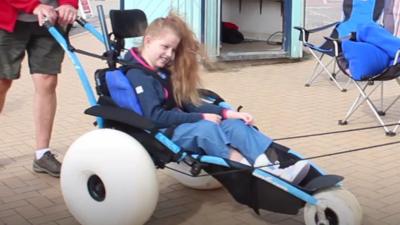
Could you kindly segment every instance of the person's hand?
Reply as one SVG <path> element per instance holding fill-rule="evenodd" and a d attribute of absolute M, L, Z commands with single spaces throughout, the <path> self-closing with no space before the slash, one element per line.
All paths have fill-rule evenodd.
<path fill-rule="evenodd" d="M 215 123 L 220 124 L 221 122 L 222 117 L 220 115 L 209 113 L 204 113 L 203 116 L 204 119 Z"/>
<path fill-rule="evenodd" d="M 248 113 L 244 112 L 239 112 L 231 110 L 230 110 L 225 113 L 227 114 L 225 114 L 228 119 L 239 119 L 243 120 L 246 124 L 251 125 L 253 125 L 254 121 L 254 119 L 252 115 Z"/>
<path fill-rule="evenodd" d="M 57 13 L 53 7 L 48 5 L 43 4 L 39 4 L 33 11 L 33 14 L 38 16 L 38 22 L 40 26 L 44 26 L 42 25 L 47 21 L 48 21 L 53 24 L 54 24 L 57 18 Z"/>
<path fill-rule="evenodd" d="M 66 4 L 64 5 L 62 5 L 55 9 L 58 13 L 58 24 L 62 25 L 60 26 L 65 26 L 69 24 L 71 24 L 76 20 L 77 16 L 77 8 L 76 10 L 73 6 Z"/>

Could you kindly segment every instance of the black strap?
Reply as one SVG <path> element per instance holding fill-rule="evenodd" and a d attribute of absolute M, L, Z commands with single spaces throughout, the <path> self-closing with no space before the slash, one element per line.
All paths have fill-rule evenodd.
<path fill-rule="evenodd" d="M 308 160 L 327 157 L 338 155 L 351 153 L 361 151 L 369 150 L 373 148 L 378 148 L 391 145 L 400 144 L 400 141 L 397 141 L 393 142 L 389 142 L 387 143 L 370 146 L 352 149 L 342 151 L 338 152 L 320 155 L 304 158 L 300 160 Z M 267 165 L 264 165 L 256 167 L 247 167 L 239 169 L 234 169 L 226 171 L 218 172 L 214 173 L 202 174 L 198 175 L 197 177 L 214 176 L 222 175 L 226 174 L 239 173 L 244 172 L 251 171 L 257 168 L 270 167 L 274 166 L 279 164 L 271 164 Z M 187 173 L 186 172 L 177 170 L 167 166 L 164 166 L 167 168 L 191 177 L 196 177 L 194 175 Z M 290 160 L 287 162 L 280 162 L 280 164 L 288 163 Z"/>

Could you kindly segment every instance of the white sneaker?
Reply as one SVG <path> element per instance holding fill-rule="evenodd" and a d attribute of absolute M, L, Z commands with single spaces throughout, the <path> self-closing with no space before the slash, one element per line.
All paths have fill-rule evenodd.
<path fill-rule="evenodd" d="M 261 169 L 272 174 L 280 177 L 290 182 L 297 184 L 301 182 L 305 177 L 309 171 L 310 165 L 307 161 L 302 160 L 297 162 L 293 165 L 282 169 L 278 168 L 279 167 L 278 165 L 272 166 L 263 167 L 259 168 Z"/>

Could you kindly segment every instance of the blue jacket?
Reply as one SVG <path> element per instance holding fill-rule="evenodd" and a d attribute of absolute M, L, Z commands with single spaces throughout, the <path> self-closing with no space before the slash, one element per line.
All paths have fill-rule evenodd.
<path fill-rule="evenodd" d="M 179 108 L 173 99 L 172 89 L 170 79 L 170 72 L 166 70 L 151 70 L 142 58 L 135 52 L 131 51 L 135 56 L 128 52 L 125 59 L 136 64 L 138 66 L 128 70 L 126 73 L 128 79 L 135 91 L 143 112 L 143 116 L 151 120 L 161 128 L 166 128 L 179 125 L 185 123 L 191 123 L 199 121 L 203 119 L 202 113 L 215 113 L 224 116 L 225 108 L 212 104 L 206 103 L 196 106 L 190 103 L 186 104 L 181 108 Z"/>

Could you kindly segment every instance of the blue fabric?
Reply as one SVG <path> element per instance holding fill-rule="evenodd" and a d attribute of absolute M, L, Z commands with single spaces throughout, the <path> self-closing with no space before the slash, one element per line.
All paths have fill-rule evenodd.
<path fill-rule="evenodd" d="M 375 0 L 352 0 L 352 9 L 351 14 L 349 19 L 339 24 L 336 29 L 337 29 L 339 37 L 344 37 L 350 35 L 351 32 L 355 32 L 356 31 L 358 26 L 369 22 L 373 22 L 373 16 L 376 3 Z"/>
<path fill-rule="evenodd" d="M 111 71 L 106 71 L 106 81 L 111 97 L 114 101 L 119 107 L 129 109 L 134 111 L 140 115 L 143 115 L 143 113 L 137 98 L 136 94 L 133 89 L 129 81 L 121 70 L 115 70 Z"/>
<path fill-rule="evenodd" d="M 222 120 L 221 125 L 210 121 L 204 120 L 194 123 L 190 123 L 182 124 L 176 127 L 173 134 L 172 141 L 186 149 L 199 153 L 205 153 L 208 155 L 216 156 L 229 159 L 230 153 L 229 145 L 239 150 L 246 159 L 247 159 L 252 165 L 258 156 L 265 152 L 265 151 L 272 142 L 272 140 L 252 127 L 245 124 L 242 120 L 232 119 Z"/>
<path fill-rule="evenodd" d="M 396 37 L 390 32 L 381 26 L 374 23 L 367 23 L 367 24 L 360 26 L 357 31 L 357 41 L 370 43 L 371 44 L 376 46 L 383 50 L 391 59 L 394 59 L 397 51 L 398 50 L 400 49 L 400 39 Z"/>
<path fill-rule="evenodd" d="M 351 75 L 354 80 L 364 80 L 381 72 L 389 66 L 390 59 L 388 55 L 384 51 L 377 47 L 371 44 L 362 42 L 355 42 L 347 40 L 342 42 L 343 53 L 345 58 L 349 61 L 349 67 Z"/>

